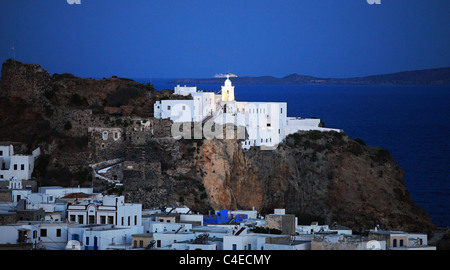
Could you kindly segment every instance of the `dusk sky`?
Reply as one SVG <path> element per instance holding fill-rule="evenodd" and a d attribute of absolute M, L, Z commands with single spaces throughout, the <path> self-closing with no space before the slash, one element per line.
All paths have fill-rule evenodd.
<path fill-rule="evenodd" d="M 450 67 L 450 0 L 381 0 L 381 5 L 369 5 L 366 0 L 170 0 L 81 0 L 81 5 L 69 5 L 66 0 L 0 0 L 0 62 L 15 56 L 18 61 L 38 64 L 51 73 L 71 73 L 78 76 L 99 78 L 113 76 L 136 78 L 207 78 L 219 73 L 231 72 L 241 76 L 256 76 L 269 75 L 281 77 L 294 73 L 323 77 L 349 77 L 373 75 L 410 70 L 444 67 Z"/>

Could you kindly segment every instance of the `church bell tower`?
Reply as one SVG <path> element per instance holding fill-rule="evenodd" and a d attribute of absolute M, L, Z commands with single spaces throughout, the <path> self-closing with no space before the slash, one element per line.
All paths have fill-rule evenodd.
<path fill-rule="evenodd" d="M 222 93 L 222 101 L 235 101 L 234 98 L 234 86 L 232 86 L 231 80 L 228 78 L 231 76 L 227 75 L 227 78 L 221 91 Z"/>

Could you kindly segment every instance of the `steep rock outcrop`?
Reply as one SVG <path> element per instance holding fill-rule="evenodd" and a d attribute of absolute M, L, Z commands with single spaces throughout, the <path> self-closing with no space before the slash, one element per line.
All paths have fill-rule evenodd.
<path fill-rule="evenodd" d="M 166 206 L 172 204 L 184 204 L 196 211 L 205 212 L 224 208 L 235 209 L 248 209 L 254 207 L 263 214 L 272 212 L 274 208 L 286 208 L 288 212 L 296 214 L 302 224 L 315 220 L 327 223 L 337 222 L 355 229 L 372 228 L 377 224 L 386 229 L 414 231 L 427 231 L 434 228 L 429 216 L 412 201 L 405 186 L 402 171 L 388 151 L 366 145 L 360 140 L 355 140 L 341 133 L 331 132 L 306 132 L 290 135 L 275 151 L 264 151 L 254 148 L 242 150 L 239 140 L 174 140 L 167 131 L 170 123 L 153 119 L 151 113 L 153 102 L 163 98 L 177 98 L 171 90 L 156 91 L 130 80 L 114 78 L 100 80 L 82 79 L 69 74 L 51 76 L 38 65 L 29 65 L 9 60 L 3 64 L 0 103 L 0 127 L 0 140 L 22 142 L 29 150 L 39 145 L 43 153 L 37 164 L 36 175 L 43 179 L 40 184 L 76 185 L 90 183 L 88 167 L 91 162 L 101 162 L 94 149 L 87 136 L 89 127 L 119 127 L 123 129 L 122 153 L 115 153 L 105 157 L 111 159 L 124 158 L 124 188 L 122 192 L 128 201 L 142 203 L 145 208 Z M 153 124 L 144 128 L 142 119 Z M 125 96 L 124 88 L 135 94 Z M 61 181 L 47 181 L 50 177 Z"/>

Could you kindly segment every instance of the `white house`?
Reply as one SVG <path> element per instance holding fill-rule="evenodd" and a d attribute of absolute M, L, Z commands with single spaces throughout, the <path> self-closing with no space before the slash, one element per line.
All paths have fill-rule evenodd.
<path fill-rule="evenodd" d="M 163 222 L 153 221 L 143 220 L 142 223 L 144 233 L 148 233 L 167 232 L 189 232 L 192 228 L 192 224 L 177 223 L 173 223 Z"/>
<path fill-rule="evenodd" d="M 67 209 L 67 215 L 70 222 L 77 222 L 80 224 L 112 224 L 118 226 L 142 226 L 142 204 L 137 204 L 125 203 L 124 196 L 104 196 L 102 201 L 86 201 L 80 204 L 74 205 L 69 205 Z"/>
<path fill-rule="evenodd" d="M 220 125 L 224 125 L 231 124 L 237 127 L 242 127 L 247 133 L 249 137 L 246 137 L 244 132 L 238 129 L 237 139 L 242 139 L 242 145 L 243 149 L 248 149 L 253 146 L 259 146 L 266 150 L 272 150 L 289 135 L 301 131 L 317 130 L 322 131 L 332 131 L 341 132 L 341 130 L 320 127 L 321 119 L 305 119 L 287 116 L 287 103 L 283 102 L 239 102 L 235 101 L 235 89 L 228 75 L 222 88 L 221 86 L 220 94 L 209 92 L 198 91 L 196 87 L 176 86 L 174 93 L 179 95 L 188 96 L 192 96 L 192 100 L 165 100 L 159 101 L 154 104 L 154 117 L 161 119 L 170 119 L 175 123 L 202 122 L 203 137 L 208 138 L 215 137 L 219 139 L 229 135 L 224 135 L 222 130 L 216 131 L 212 131 L 213 124 Z M 182 137 L 189 139 L 193 138 L 196 134 L 187 134 L 180 131 L 179 125 L 174 125 L 172 132 L 174 137 Z"/>
<path fill-rule="evenodd" d="M 379 230 L 376 227 L 374 230 L 370 230 L 369 235 L 372 239 L 386 242 L 386 248 L 392 250 L 421 250 L 419 249 L 428 250 L 434 250 L 437 248 L 434 246 L 428 246 L 428 238 L 427 234 L 419 233 L 409 233 L 401 231 Z"/>
<path fill-rule="evenodd" d="M 120 227 L 111 224 L 105 225 L 100 225 L 96 224 L 92 225 L 87 225 L 73 224 L 68 231 L 68 242 L 71 245 L 67 245 L 66 249 L 95 250 L 129 249 L 132 249 L 131 238 L 133 234 L 138 234 L 142 233 L 142 226 Z"/>
<path fill-rule="evenodd" d="M 178 241 L 171 244 L 171 248 L 175 250 L 222 250 L 223 248 L 223 243 L 222 239 L 210 238 L 208 234 L 203 234 L 201 235 L 197 235 L 195 239 L 194 240 L 190 239 L 186 241 Z"/>
<path fill-rule="evenodd" d="M 186 241 L 182 242 L 179 242 L 173 243 L 171 247 L 175 250 L 221 250 L 220 246 L 220 242 L 213 241 L 205 243 L 195 243 L 192 241 Z"/>
<path fill-rule="evenodd" d="M 47 186 L 45 187 L 39 187 L 38 192 L 41 193 L 47 194 L 52 196 L 56 199 L 63 197 L 69 194 L 76 193 L 80 193 L 93 194 L 93 187 L 69 187 L 51 186 Z"/>
<path fill-rule="evenodd" d="M 50 250 L 64 250 L 67 243 L 69 224 L 64 222 L 34 221 L 22 221 L 15 224 L 0 226 L 0 244 L 32 244 L 34 248 Z"/>
<path fill-rule="evenodd" d="M 196 239 L 196 235 L 192 232 L 159 232 L 153 234 L 153 237 L 156 242 L 155 248 L 160 249 L 173 249 L 171 244 L 175 243 L 187 241 Z"/>
<path fill-rule="evenodd" d="M 0 179 L 9 180 L 15 178 L 19 180 L 30 180 L 31 176 L 34 169 L 34 163 L 37 158 L 40 154 L 40 148 L 35 149 L 32 153 L 32 155 L 15 155 L 14 150 L 12 145 L 0 145 Z M 13 188 L 19 188 L 18 186 Z"/>
<path fill-rule="evenodd" d="M 288 235 L 271 234 L 255 233 L 245 233 L 239 234 L 228 235 L 223 237 L 223 250 L 270 250 L 287 249 L 291 250 L 304 249 L 309 249 L 307 241 L 302 241 L 296 240 L 291 243 L 296 243 L 291 247 L 285 247 L 292 237 Z"/>
<path fill-rule="evenodd" d="M 301 240 L 289 239 L 291 240 L 274 243 L 264 243 L 263 248 L 263 250 L 311 250 L 311 241 Z"/>
<path fill-rule="evenodd" d="M 352 230 L 343 226 L 336 225 L 332 225 L 331 227 L 328 225 L 320 225 L 316 222 L 314 222 L 310 225 L 297 225 L 296 228 L 296 232 L 302 235 L 303 234 L 311 234 L 327 232 L 335 232 L 338 234 L 352 235 Z"/>

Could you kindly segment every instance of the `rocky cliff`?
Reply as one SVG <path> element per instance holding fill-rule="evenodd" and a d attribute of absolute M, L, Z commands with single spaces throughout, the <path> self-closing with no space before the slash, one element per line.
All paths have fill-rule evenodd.
<path fill-rule="evenodd" d="M 101 80 L 83 79 L 67 74 L 51 76 L 38 65 L 28 65 L 9 60 L 3 64 L 0 103 L 0 140 L 21 143 L 25 151 L 39 145 L 43 151 L 34 175 L 41 185 L 51 184 L 68 185 L 89 185 L 93 183 L 97 189 L 110 193 L 114 192 L 126 195 L 128 201 L 142 203 L 145 208 L 184 204 L 196 211 L 206 212 L 210 210 L 255 208 L 262 213 L 271 213 L 274 208 L 286 208 L 288 212 L 296 214 L 302 224 L 317 221 L 324 223 L 337 222 L 357 230 L 371 228 L 378 224 L 381 228 L 411 231 L 428 231 L 434 228 L 429 216 L 412 201 L 405 186 L 401 169 L 387 150 L 365 145 L 362 140 L 351 138 L 341 133 L 304 132 L 291 135 L 275 151 L 263 151 L 257 148 L 243 151 L 238 140 L 175 140 L 170 135 L 170 121 L 153 119 L 151 113 L 153 102 L 164 98 L 178 98 L 170 90 L 156 91 L 149 86 L 125 79 L 113 78 Z M 93 175 L 89 164 L 120 158 L 123 162 L 120 166 L 123 188 L 112 188 Z M 112 129 L 122 132 L 120 139 L 107 144 L 94 140 L 100 134 L 91 134 L 87 131 Z"/>

